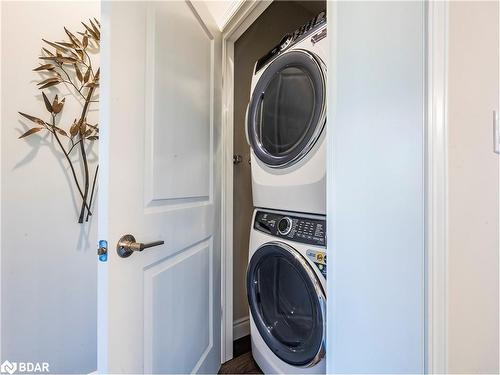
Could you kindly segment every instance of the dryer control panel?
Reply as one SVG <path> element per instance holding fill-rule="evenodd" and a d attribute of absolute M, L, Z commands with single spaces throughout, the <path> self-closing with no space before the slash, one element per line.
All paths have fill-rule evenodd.
<path fill-rule="evenodd" d="M 313 32 L 326 23 L 326 12 L 322 10 L 322 12 L 305 24 L 294 31 L 283 36 L 279 43 L 264 56 L 258 60 L 255 66 L 255 72 L 259 71 L 259 70 L 271 60 L 277 56 L 290 46 L 296 43 Z M 312 40 L 314 43 L 326 36 L 326 29 L 318 35 L 313 36 Z"/>
<path fill-rule="evenodd" d="M 255 216 L 254 225 L 254 229 L 281 238 L 301 243 L 324 247 L 326 244 L 326 220 L 320 217 L 314 218 L 303 217 L 292 215 L 288 215 L 258 210 Z"/>

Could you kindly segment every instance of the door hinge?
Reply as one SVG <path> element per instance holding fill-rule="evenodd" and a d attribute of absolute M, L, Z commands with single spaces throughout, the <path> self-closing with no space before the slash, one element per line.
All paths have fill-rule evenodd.
<path fill-rule="evenodd" d="M 498 111 L 494 110 L 493 113 L 493 133 L 494 151 L 496 154 L 500 154 L 500 141 L 499 116 Z"/>

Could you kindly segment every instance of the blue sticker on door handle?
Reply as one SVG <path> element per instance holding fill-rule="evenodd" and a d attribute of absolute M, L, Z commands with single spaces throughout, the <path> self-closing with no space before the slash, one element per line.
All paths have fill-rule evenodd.
<path fill-rule="evenodd" d="M 106 240 L 100 240 L 99 243 L 99 245 L 97 253 L 98 253 L 99 259 L 101 262 L 105 262 L 107 261 L 108 251 L 108 244 Z"/>

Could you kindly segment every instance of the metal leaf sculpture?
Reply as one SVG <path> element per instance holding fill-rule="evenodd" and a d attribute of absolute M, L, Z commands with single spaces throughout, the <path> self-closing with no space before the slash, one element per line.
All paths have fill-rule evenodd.
<path fill-rule="evenodd" d="M 42 48 L 43 54 L 39 58 L 44 62 L 33 70 L 44 75 L 44 79 L 36 85 L 41 90 L 64 83 L 82 103 L 82 110 L 67 131 L 57 126 L 56 120 L 63 110 L 66 98 L 59 99 L 57 94 L 51 101 L 42 90 L 42 95 L 45 107 L 49 114 L 49 121 L 21 112 L 19 114 L 36 125 L 23 134 L 18 138 L 25 138 L 41 131 L 47 131 L 54 137 L 58 146 L 64 154 L 66 160 L 69 165 L 73 179 L 82 202 L 78 219 L 79 224 L 89 220 L 98 172 L 98 165 L 96 166 L 91 183 L 91 179 L 87 157 L 86 145 L 99 139 L 99 124 L 92 125 L 87 122 L 87 114 L 91 105 L 98 103 L 98 96 L 100 69 L 94 66 L 91 56 L 99 51 L 101 30 L 101 26 L 98 20 L 94 18 L 87 23 L 81 22 L 84 28 L 82 32 L 78 32 L 79 38 L 66 28 L 63 28 L 69 40 L 58 42 L 54 42 L 42 39 L 47 46 Z M 71 158 L 71 154 L 75 149 L 79 149 L 84 170 L 79 175 Z M 67 146 L 62 145 L 67 139 Z M 88 52 L 91 48 L 93 53 Z"/>

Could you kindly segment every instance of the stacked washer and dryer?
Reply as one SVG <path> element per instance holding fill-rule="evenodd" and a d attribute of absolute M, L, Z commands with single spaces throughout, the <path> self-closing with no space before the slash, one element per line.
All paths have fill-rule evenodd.
<path fill-rule="evenodd" d="M 246 116 L 246 132 L 251 151 L 252 194 L 255 207 L 250 237 L 249 261 L 247 275 L 247 292 L 250 311 L 250 321 L 253 356 L 264 373 L 325 373 L 326 295 L 326 143 L 325 136 L 326 114 L 326 65 L 327 61 L 326 14 L 322 12 L 308 23 L 283 38 L 278 45 L 255 63 L 250 100 Z"/>

